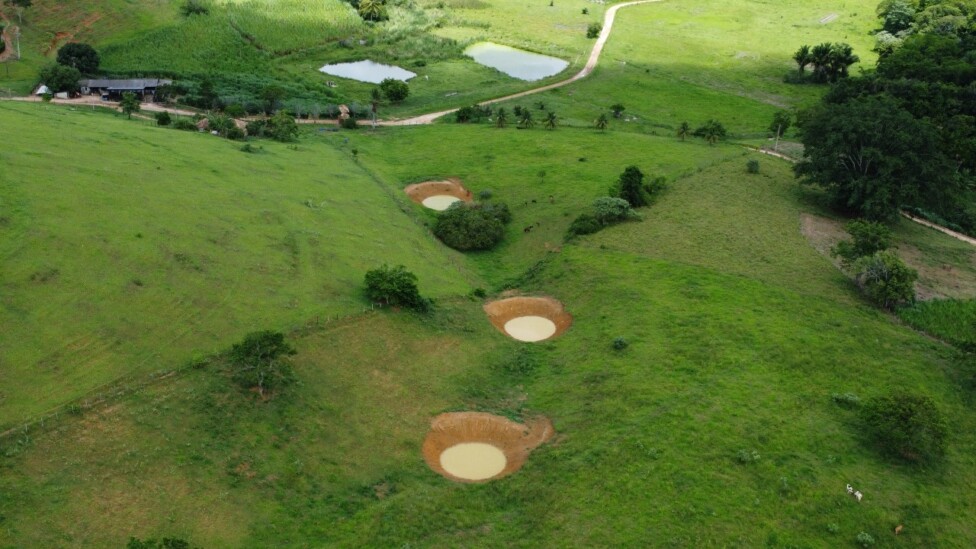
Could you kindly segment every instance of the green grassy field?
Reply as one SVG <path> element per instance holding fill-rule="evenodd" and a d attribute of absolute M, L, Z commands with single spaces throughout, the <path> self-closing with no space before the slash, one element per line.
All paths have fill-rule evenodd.
<path fill-rule="evenodd" d="M 75 416 L 70 413 L 3 440 L 0 476 L 0 546 L 118 547 L 130 536 L 179 536 L 206 547 L 277 546 L 674 546 L 850 546 L 862 530 L 878 540 L 877 546 L 950 547 L 974 544 L 968 486 L 975 475 L 972 399 L 957 380 L 956 354 L 860 301 L 853 286 L 800 234 L 799 213 L 816 210 L 816 195 L 795 185 L 787 165 L 762 156 L 759 176 L 745 173 L 745 158 L 737 149 L 621 133 L 615 151 L 651 151 L 673 160 L 640 163 L 645 168 L 679 176 L 639 222 L 624 224 L 548 252 L 518 230 L 502 250 L 471 257 L 470 268 L 494 286 L 514 282 L 520 290 L 560 298 L 576 321 L 562 338 L 532 347 L 508 341 L 487 322 L 477 300 L 444 298 L 430 318 L 382 311 L 293 332 L 299 383 L 265 404 L 232 387 L 218 363 L 191 370 Z M 302 140 L 297 151 L 272 146 L 264 159 L 318 158 L 354 171 L 345 154 L 355 145 L 363 168 L 394 191 L 409 180 L 464 167 L 476 192 L 496 165 L 523 166 L 542 156 L 577 173 L 559 172 L 490 183 L 497 198 L 529 197 L 532 189 L 565 187 L 556 204 L 515 212 L 518 221 L 531 212 L 557 237 L 573 212 L 606 185 L 621 161 L 593 142 L 609 136 L 587 130 L 527 131 L 437 126 L 343 138 L 341 134 Z M 559 437 L 533 453 L 524 469 L 512 477 L 483 485 L 456 485 L 429 471 L 418 452 L 430 416 L 448 410 L 484 410 L 515 417 L 543 412 L 554 420 Z M 853 393 L 865 399 L 896 388 L 928 393 L 949 414 L 953 437 L 945 463 L 930 469 L 900 465 L 881 457 L 864 438 L 853 412 L 833 403 L 831 393 Z M 227 147 L 227 163 L 241 159 L 225 141 L 30 105 L 13 116 L 47 116 L 51 125 L 78 124 L 96 141 L 113 135 L 149 139 L 178 158 L 183 148 Z M 467 290 L 456 272 L 414 263 L 423 290 L 458 296 Z M 479 141 L 483 151 L 458 146 L 456 158 L 446 160 L 436 148 L 411 173 L 403 155 L 452 138 L 456 142 Z M 396 217 L 417 231 L 426 214 L 409 205 L 369 181 Z M 519 354 L 529 357 L 530 371 L 512 372 L 504 367 Z M 588 162 L 572 164 L 561 155 L 589 147 Z M 843 492 L 847 482 L 866 493 L 859 505 Z M 486 151 L 506 161 L 481 167 Z M 610 345 L 619 336 L 630 343 L 622 352 Z M 897 540 L 890 531 L 898 523 L 907 529 Z"/>
<path fill-rule="evenodd" d="M 328 148 L 262 143 L 260 154 L 242 153 L 239 145 L 207 135 L 160 129 L 98 113 L 4 103 L 0 105 L 0 134 L 22 136 L 6 144 L 3 153 L 0 254 L 3 259 L 1 323 L 0 424 L 6 426 L 82 395 L 123 375 L 139 375 L 183 365 L 194 353 L 211 353 L 253 329 L 294 327 L 310 320 L 359 312 L 367 301 L 357 294 L 364 272 L 385 262 L 405 264 L 422 277 L 421 289 L 435 297 L 465 293 L 478 280 L 461 256 L 444 248 L 396 208 L 383 189 L 346 155 Z"/>

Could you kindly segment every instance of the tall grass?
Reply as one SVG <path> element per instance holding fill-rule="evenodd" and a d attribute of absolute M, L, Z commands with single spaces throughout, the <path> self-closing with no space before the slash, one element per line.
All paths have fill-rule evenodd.
<path fill-rule="evenodd" d="M 923 331 L 950 343 L 961 346 L 976 346 L 976 299 L 946 299 L 921 302 L 898 311 L 898 316 L 914 328 Z"/>

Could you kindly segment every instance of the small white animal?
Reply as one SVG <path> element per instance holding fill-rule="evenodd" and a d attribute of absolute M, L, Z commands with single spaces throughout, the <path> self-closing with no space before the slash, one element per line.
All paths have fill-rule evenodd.
<path fill-rule="evenodd" d="M 854 494 L 855 498 L 860 502 L 863 496 L 863 494 L 859 491 L 855 491 Z"/>
<path fill-rule="evenodd" d="M 846 485 L 846 490 L 848 494 L 853 494 L 854 490 L 852 486 L 849 484 Z"/>

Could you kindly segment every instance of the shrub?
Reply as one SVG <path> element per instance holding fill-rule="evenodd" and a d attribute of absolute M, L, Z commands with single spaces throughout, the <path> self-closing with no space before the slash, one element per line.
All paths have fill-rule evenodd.
<path fill-rule="evenodd" d="M 343 129 L 354 130 L 358 129 L 358 124 L 355 118 L 350 117 L 346 118 L 340 120 L 340 125 Z"/>
<path fill-rule="evenodd" d="M 694 131 L 692 135 L 705 139 L 710 145 L 714 145 L 718 141 L 725 138 L 727 135 L 727 131 L 721 123 L 716 120 L 711 119 Z"/>
<path fill-rule="evenodd" d="M 368 271 L 365 276 L 365 296 L 372 301 L 389 305 L 406 307 L 421 312 L 426 312 L 430 307 L 430 301 L 420 295 L 417 285 L 417 277 L 402 265 L 390 267 L 385 264 L 379 268 Z"/>
<path fill-rule="evenodd" d="M 491 199 L 493 195 L 493 192 L 489 189 L 485 189 L 480 191 L 479 190 L 478 196 L 480 200 L 486 201 Z"/>
<path fill-rule="evenodd" d="M 295 119 L 287 113 L 283 111 L 278 111 L 275 115 L 268 119 L 266 124 L 265 133 L 273 139 L 282 142 L 291 142 L 297 140 L 299 129 Z"/>
<path fill-rule="evenodd" d="M 192 119 L 186 118 L 178 118 L 173 121 L 172 126 L 174 129 L 188 131 L 196 131 L 197 129 L 196 125 Z"/>
<path fill-rule="evenodd" d="M 891 395 L 875 397 L 866 402 L 862 408 L 861 414 L 870 434 L 884 451 L 890 454 L 913 462 L 928 461 L 941 457 L 944 453 L 948 430 L 947 418 L 928 396 L 897 393 Z"/>
<path fill-rule="evenodd" d="M 287 357 L 295 354 L 294 348 L 286 342 L 284 334 L 276 331 L 259 331 L 248 334 L 241 343 L 234 344 L 229 354 L 232 378 L 237 384 L 246 389 L 256 388 L 263 397 L 266 391 L 273 391 L 294 381 L 294 375 Z"/>
<path fill-rule="evenodd" d="M 245 131 L 235 125 L 231 125 L 225 132 L 225 138 L 233 140 L 243 140 L 246 136 Z"/>
<path fill-rule="evenodd" d="M 760 454 L 754 450 L 751 451 L 743 449 L 738 451 L 735 457 L 736 461 L 742 464 L 748 464 L 758 462 L 761 458 Z"/>
<path fill-rule="evenodd" d="M 856 540 L 859 545 L 866 548 L 875 545 L 875 539 L 868 533 L 862 531 L 856 536 Z"/>
<path fill-rule="evenodd" d="M 162 126 L 167 126 L 172 123 L 172 119 L 170 115 L 167 111 L 158 111 L 154 115 L 157 125 Z"/>
<path fill-rule="evenodd" d="M 835 257 L 839 257 L 847 268 L 860 257 L 869 256 L 889 248 L 891 244 L 892 235 L 890 229 L 882 223 L 863 220 L 855 220 L 846 224 L 845 229 L 852 236 L 852 240 L 843 240 L 830 250 Z"/>
<path fill-rule="evenodd" d="M 264 136 L 267 128 L 267 120 L 259 119 L 247 122 L 246 127 L 246 131 L 249 136 L 255 137 L 259 137 Z"/>
<path fill-rule="evenodd" d="M 396 103 L 400 102 L 407 98 L 409 94 L 409 87 L 407 83 L 403 81 L 391 78 L 386 78 L 379 85 L 380 89 L 385 97 L 389 100 Z"/>
<path fill-rule="evenodd" d="M 192 15 L 205 15 L 209 14 L 209 6 L 201 0 L 186 0 L 180 7 L 180 13 L 184 16 L 188 17 Z"/>
<path fill-rule="evenodd" d="M 888 310 L 892 310 L 904 303 L 913 303 L 915 299 L 914 283 L 918 277 L 918 273 L 909 267 L 896 255 L 890 251 L 880 251 L 870 256 L 862 257 L 854 263 L 854 269 L 856 281 L 870 300 L 877 305 Z"/>
<path fill-rule="evenodd" d="M 602 30 L 602 24 L 598 23 L 590 23 L 587 28 L 586 36 L 591 39 L 599 37 Z"/>
<path fill-rule="evenodd" d="M 831 399 L 838 405 L 847 408 L 858 408 L 861 404 L 861 399 L 852 393 L 843 393 L 845 394 L 831 393 Z"/>
<path fill-rule="evenodd" d="M 186 540 L 179 538 L 171 538 L 165 537 L 160 540 L 152 539 L 141 540 L 131 536 L 124 549 L 199 549 L 197 548 L 191 548 L 190 544 Z"/>
<path fill-rule="evenodd" d="M 242 105 L 238 104 L 231 104 L 224 108 L 224 113 L 228 116 L 235 118 L 239 118 L 246 115 L 246 109 Z"/>
<path fill-rule="evenodd" d="M 627 348 L 629 345 L 628 341 L 622 337 L 615 337 L 612 343 L 613 350 L 621 351 Z"/>
<path fill-rule="evenodd" d="M 608 196 L 597 198 L 593 203 L 593 215 L 601 224 L 605 226 L 636 218 L 637 214 L 633 211 L 629 202 L 623 199 Z"/>
<path fill-rule="evenodd" d="M 754 159 L 748 160 L 746 165 L 748 173 L 753 174 L 758 174 L 760 170 L 760 166 L 759 161 Z"/>
<path fill-rule="evenodd" d="M 502 203 L 469 205 L 463 202 L 456 202 L 443 212 L 438 215 L 433 231 L 436 236 L 449 247 L 462 251 L 491 249 L 501 241 L 504 235 L 504 225 L 511 220 L 511 214 L 506 204 Z"/>
<path fill-rule="evenodd" d="M 568 231 L 570 235 L 584 235 L 596 233 L 604 227 L 595 216 L 589 213 L 582 213 L 570 225 Z"/>

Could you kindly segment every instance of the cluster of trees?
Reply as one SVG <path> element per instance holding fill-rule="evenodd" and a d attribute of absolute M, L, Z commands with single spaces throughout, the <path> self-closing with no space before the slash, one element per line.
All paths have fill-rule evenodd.
<path fill-rule="evenodd" d="M 490 105 L 475 105 L 460 108 L 455 114 L 455 122 L 460 123 L 480 122 L 484 120 L 492 121 L 499 128 L 503 128 L 514 121 L 519 128 L 526 129 L 533 128 L 537 124 L 532 110 L 515 104 L 511 117 L 503 106 L 494 111 Z M 558 127 L 559 119 L 555 112 L 549 110 L 542 119 L 543 127 L 548 130 L 553 130 Z M 545 104 L 541 102 L 537 104 L 540 110 L 545 110 Z"/>
<path fill-rule="evenodd" d="M 98 72 L 100 61 L 97 51 L 89 45 L 81 43 L 72 42 L 64 45 L 58 51 L 55 63 L 48 65 L 41 69 L 39 76 L 40 82 L 44 84 L 54 93 L 63 92 L 74 93 L 79 90 L 79 80 L 84 75 L 92 75 Z"/>
<path fill-rule="evenodd" d="M 595 233 L 606 227 L 625 221 L 640 218 L 635 209 L 650 205 L 656 195 L 663 190 L 666 178 L 658 177 L 645 181 L 645 174 L 636 166 L 628 166 L 609 190 L 609 195 L 598 198 L 593 202 L 591 210 L 580 215 L 572 222 L 568 230 L 569 237 Z"/>
<path fill-rule="evenodd" d="M 428 312 L 433 304 L 430 299 L 422 297 L 417 286 L 417 277 L 402 265 L 391 267 L 385 264 L 379 268 L 368 271 L 365 276 L 365 294 L 370 301 L 387 305 L 407 308 L 419 312 Z"/>
<path fill-rule="evenodd" d="M 877 13 L 882 27 L 876 32 L 876 51 L 883 57 L 893 52 L 909 37 L 916 34 L 957 35 L 971 32 L 973 18 L 976 13 L 976 3 L 972 0 L 884 0 L 877 6 Z"/>
<path fill-rule="evenodd" d="M 851 238 L 839 242 L 831 251 L 833 256 L 840 258 L 843 268 L 853 274 L 857 283 L 866 296 L 879 307 L 892 310 L 901 305 L 914 303 L 915 297 L 914 285 L 918 277 L 917 272 L 904 263 L 890 248 L 892 244 L 892 235 L 890 229 L 882 223 L 860 219 L 849 222 L 845 227 Z"/>
<path fill-rule="evenodd" d="M 819 83 L 834 82 L 841 78 L 849 77 L 849 67 L 859 61 L 859 57 L 853 53 L 853 48 L 845 43 L 822 43 L 812 47 L 805 45 L 801 46 L 793 55 L 793 59 L 797 63 L 799 76 L 801 80 L 805 77 L 807 67 L 812 65 L 812 80 Z"/>
<path fill-rule="evenodd" d="M 836 82 L 819 105 L 798 115 L 799 136 L 805 147 L 804 158 L 794 169 L 802 182 L 824 187 L 836 207 L 855 216 L 877 220 L 890 219 L 906 206 L 936 213 L 957 229 L 976 235 L 976 94 L 976 23 L 971 12 L 964 27 L 950 25 L 943 27 L 953 32 L 914 30 L 900 45 L 881 57 L 873 73 Z M 945 2 L 927 3 L 924 12 L 934 5 L 947 6 Z M 951 4 L 957 7 L 967 2 Z"/>
<path fill-rule="evenodd" d="M 433 230 L 434 235 L 449 247 L 462 251 L 487 250 L 496 246 L 504 238 L 505 226 L 513 219 L 506 203 L 482 203 L 470 204 L 460 201 L 454 203 L 446 210 L 438 214 Z"/>

